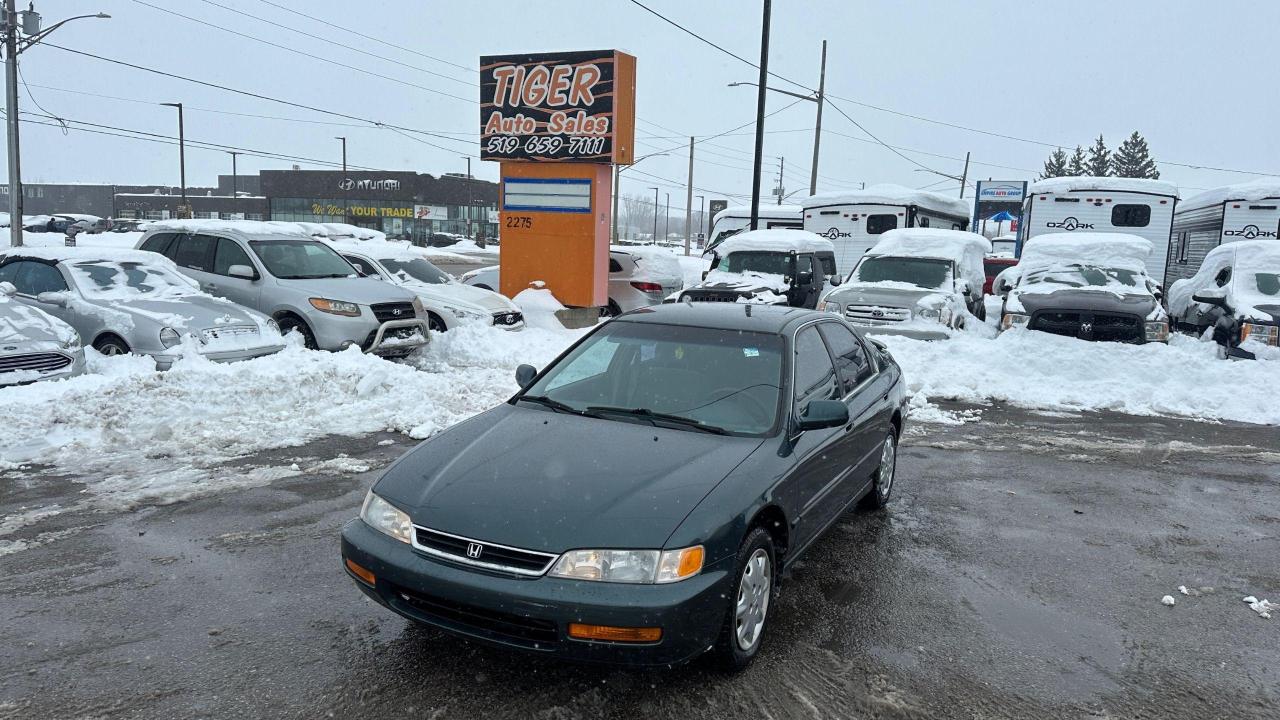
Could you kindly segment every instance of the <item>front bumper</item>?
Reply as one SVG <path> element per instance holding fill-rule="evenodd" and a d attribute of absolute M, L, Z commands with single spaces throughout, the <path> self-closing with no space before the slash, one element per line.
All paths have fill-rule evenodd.
<path fill-rule="evenodd" d="M 361 345 L 365 352 L 385 357 L 403 357 L 429 342 L 428 327 L 426 321 L 416 319 L 396 320 L 381 323 Z"/>
<path fill-rule="evenodd" d="M 367 596 L 403 617 L 486 643 L 578 661 L 633 665 L 674 665 L 693 659 L 713 646 L 724 619 L 730 590 L 732 557 L 687 580 L 666 585 L 638 585 L 603 583 L 547 577 L 525 578 L 467 567 L 426 556 L 355 519 L 343 527 L 341 545 L 342 560 L 351 560 L 374 573 L 377 581 L 373 587 L 352 575 L 353 580 Z M 566 634 L 570 622 L 627 627 L 662 627 L 662 639 L 652 643 L 622 643 L 575 640 Z"/>
<path fill-rule="evenodd" d="M 277 353 L 284 349 L 284 344 L 273 344 L 239 349 L 208 352 L 200 352 L 199 355 L 213 362 L 226 363 L 247 360 Z M 170 370 L 174 363 L 183 357 L 183 353 L 152 353 L 151 355 L 156 362 L 157 370 Z"/>
<path fill-rule="evenodd" d="M 71 350 L 58 350 L 39 354 L 50 355 L 58 355 L 71 360 L 68 364 L 57 369 L 37 371 L 20 369 L 7 372 L 0 370 L 0 386 L 13 385 L 23 385 L 35 382 L 70 378 L 82 374 L 86 368 L 86 362 L 83 347 L 77 347 Z M 0 365 L 8 364 L 0 360 Z"/>

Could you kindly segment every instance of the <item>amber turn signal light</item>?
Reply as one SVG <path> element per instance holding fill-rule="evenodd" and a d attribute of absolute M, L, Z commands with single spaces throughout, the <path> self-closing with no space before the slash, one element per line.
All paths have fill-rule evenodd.
<path fill-rule="evenodd" d="M 348 570 L 367 585 L 372 586 L 376 586 L 376 577 L 373 572 L 361 566 L 347 557 L 345 564 Z"/>
<path fill-rule="evenodd" d="M 569 636 L 576 639 L 616 642 L 627 642 L 646 643 L 659 641 L 662 636 L 662 629 L 658 627 L 642 628 L 632 628 L 574 623 L 570 623 L 568 627 Z"/>

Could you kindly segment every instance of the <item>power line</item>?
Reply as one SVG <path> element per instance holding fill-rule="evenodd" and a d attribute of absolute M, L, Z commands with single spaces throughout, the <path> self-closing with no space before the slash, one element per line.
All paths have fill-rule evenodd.
<path fill-rule="evenodd" d="M 888 149 L 896 155 L 905 160 L 923 169 L 933 172 L 937 171 L 911 158 L 900 152 L 894 147 L 881 140 L 850 116 L 838 105 L 832 102 L 828 98 L 827 103 L 859 129 L 870 137 L 877 143 Z"/>

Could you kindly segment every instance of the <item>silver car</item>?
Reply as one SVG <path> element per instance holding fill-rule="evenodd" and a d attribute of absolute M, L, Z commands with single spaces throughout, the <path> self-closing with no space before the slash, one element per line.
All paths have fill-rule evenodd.
<path fill-rule="evenodd" d="M 161 253 L 176 263 L 179 271 L 195 280 L 203 290 L 274 317 L 283 332 L 298 331 L 312 349 L 342 350 L 352 346 L 386 357 L 404 357 L 428 342 L 425 310 L 414 293 L 395 285 L 363 277 L 329 245 L 305 234 L 298 226 L 287 223 L 185 220 L 152 223 L 139 242 L 138 249 Z"/>
<path fill-rule="evenodd" d="M 10 281 L 0 282 L 0 386 L 71 377 L 80 374 L 85 369 L 85 357 L 79 336 L 73 328 L 49 314 L 11 299 L 16 293 L 16 288 Z"/>
<path fill-rule="evenodd" d="M 104 355 L 137 354 L 153 356 L 158 369 L 166 369 L 191 350 L 213 361 L 235 361 L 278 352 L 285 346 L 277 325 L 264 315 L 203 293 L 163 258 L 150 253 L 120 249 L 51 247 L 47 248 L 14 248 L 0 257 L 0 282 L 11 282 L 16 289 L 13 300 L 41 310 L 69 324 Z"/>

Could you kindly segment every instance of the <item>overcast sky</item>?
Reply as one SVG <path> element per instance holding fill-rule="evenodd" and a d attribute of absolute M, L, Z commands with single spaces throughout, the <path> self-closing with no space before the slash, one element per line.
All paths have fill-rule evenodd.
<path fill-rule="evenodd" d="M 20 57 L 31 95 L 52 116 L 176 136 L 176 112 L 156 102 L 186 103 L 186 138 L 322 160 L 340 160 L 339 135 L 346 135 L 351 165 L 437 174 L 465 170 L 463 155 L 477 155 L 477 56 L 511 52 L 618 48 L 638 56 L 638 155 L 676 148 L 623 174 L 625 193 L 670 192 L 672 208 L 683 207 L 688 135 L 709 136 L 753 120 L 755 89 L 726 87 L 732 81 L 754 81 L 756 70 L 694 39 L 625 0 L 534 2 L 469 0 L 44 0 L 36 3 L 47 25 L 67 16 L 106 10 L 113 19 L 76 21 L 49 37 L 51 43 L 302 104 L 460 139 L 423 138 L 442 150 L 389 130 L 158 76 L 51 48 L 35 47 Z M 1280 136 L 1275 132 L 1276 98 L 1265 88 L 1274 59 L 1280 4 L 1163 0 L 1118 2 L 774 0 L 770 70 L 803 84 L 816 86 L 821 39 L 829 42 L 827 90 L 853 119 L 924 166 L 958 176 L 966 150 L 972 152 L 971 178 L 1032 179 L 1051 148 L 912 119 L 852 102 L 1029 140 L 1086 146 L 1101 132 L 1113 148 L 1135 128 L 1145 135 L 1157 160 L 1280 174 Z M 28 182 L 178 183 L 177 147 L 23 123 L 23 170 Z M 956 193 L 959 184 L 928 173 L 877 144 L 828 106 L 822 143 L 820 192 L 886 181 Z M 760 3 L 750 0 L 645 0 L 646 5 L 745 58 L 759 56 Z M 787 193 L 807 194 L 815 104 L 803 101 L 766 120 L 766 194 L 784 156 Z M 708 199 L 750 193 L 751 127 L 698 145 L 694 183 Z M 1162 177 L 1180 184 L 1184 198 L 1204 188 L 1246 180 L 1254 175 L 1161 165 Z M 188 185 L 208 185 L 231 168 L 229 154 L 188 147 Z M 148 4 L 317 56 L 313 59 L 158 10 Z M 241 172 L 290 167 L 289 161 L 240 156 Z M 472 161 L 475 175 L 496 180 L 497 164 Z M 341 27 L 329 27 L 272 5 L 296 9 Z M 794 99 L 773 94 L 769 111 L 782 109 Z M 22 111 L 42 112 L 23 91 Z M 413 50 L 396 49 L 353 32 Z"/>

